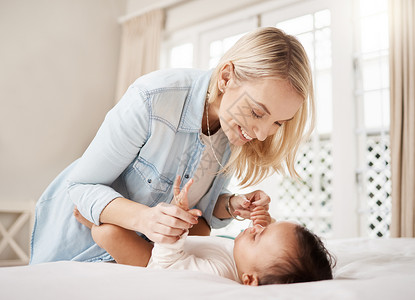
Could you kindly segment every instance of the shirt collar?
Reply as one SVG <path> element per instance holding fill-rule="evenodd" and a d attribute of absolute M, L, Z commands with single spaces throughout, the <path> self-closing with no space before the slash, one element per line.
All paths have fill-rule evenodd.
<path fill-rule="evenodd" d="M 205 103 L 206 99 L 206 95 L 209 85 L 210 80 L 213 70 L 208 70 L 210 71 L 203 72 L 193 83 L 191 87 L 184 106 L 182 116 L 178 128 L 179 131 L 192 132 L 199 132 L 201 128 L 201 124 L 203 117 Z"/>

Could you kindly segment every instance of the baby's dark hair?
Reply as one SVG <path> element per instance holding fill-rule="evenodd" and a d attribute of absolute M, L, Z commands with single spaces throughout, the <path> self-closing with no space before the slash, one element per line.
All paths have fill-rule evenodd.
<path fill-rule="evenodd" d="M 327 250 L 319 237 L 303 226 L 297 225 L 295 228 L 295 232 L 297 243 L 294 248 L 296 252 L 290 254 L 288 250 L 283 258 L 277 258 L 275 263 L 274 263 L 259 274 L 259 285 L 295 283 L 333 279 L 332 269 L 336 263 L 334 256 Z"/>

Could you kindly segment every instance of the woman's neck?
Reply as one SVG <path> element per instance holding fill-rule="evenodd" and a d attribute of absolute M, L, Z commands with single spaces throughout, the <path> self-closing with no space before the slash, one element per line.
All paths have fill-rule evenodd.
<path fill-rule="evenodd" d="M 218 131 L 221 127 L 219 119 L 219 108 L 220 100 L 222 99 L 217 99 L 212 103 L 208 103 L 207 106 L 205 102 L 205 105 L 204 112 L 202 120 L 202 133 L 206 135 L 210 134 L 211 135 L 212 135 Z M 209 122 L 209 128 L 207 125 L 207 119 Z M 207 107 L 208 108 L 208 112 L 206 112 Z M 206 102 L 208 101 L 207 99 Z"/>

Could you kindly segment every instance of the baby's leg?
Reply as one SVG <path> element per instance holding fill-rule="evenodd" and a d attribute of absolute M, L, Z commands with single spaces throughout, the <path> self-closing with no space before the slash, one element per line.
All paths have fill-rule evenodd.
<path fill-rule="evenodd" d="M 74 210 L 74 215 L 80 223 L 91 229 L 91 233 L 94 240 L 97 244 L 99 246 L 105 250 L 114 258 L 117 263 L 143 267 L 147 266 L 149 260 L 151 256 L 153 245 L 139 236 L 133 231 L 111 224 L 102 224 L 98 226 L 89 221 L 82 216 L 76 208 Z"/>
<path fill-rule="evenodd" d="M 207 224 L 206 220 L 202 217 L 200 217 L 199 220 L 198 224 L 194 225 L 193 227 L 189 229 L 189 235 L 204 236 L 210 236 L 211 230 L 210 226 Z"/>
<path fill-rule="evenodd" d="M 77 220 L 77 221 L 90 229 L 92 229 L 93 226 L 97 226 L 82 216 L 75 206 L 73 213 L 73 214 Z"/>
<path fill-rule="evenodd" d="M 129 265 L 146 267 L 151 256 L 153 245 L 142 238 L 133 231 L 111 224 L 103 224 L 99 226 L 93 226 L 91 230 L 92 236 L 94 240 L 100 247 L 104 249 L 114 258 L 117 263 Z"/>

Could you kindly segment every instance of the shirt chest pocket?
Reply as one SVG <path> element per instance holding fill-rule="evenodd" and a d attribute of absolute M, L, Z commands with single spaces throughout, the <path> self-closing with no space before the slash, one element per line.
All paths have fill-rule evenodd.
<path fill-rule="evenodd" d="M 142 159 L 140 156 L 132 165 L 129 171 L 126 175 L 125 181 L 129 195 L 132 200 L 149 206 L 153 206 L 162 201 L 167 199 L 173 183 L 169 178 L 161 174 L 160 173 L 155 166 Z"/>

